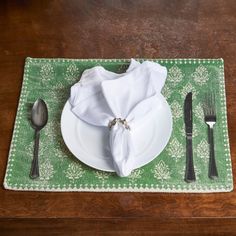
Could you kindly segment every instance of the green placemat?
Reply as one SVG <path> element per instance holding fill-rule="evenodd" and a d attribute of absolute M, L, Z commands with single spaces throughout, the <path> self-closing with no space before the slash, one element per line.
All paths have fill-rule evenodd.
<path fill-rule="evenodd" d="M 89 167 L 77 160 L 68 150 L 63 141 L 60 130 L 60 118 L 63 107 L 69 96 L 71 86 L 78 81 L 83 71 L 96 65 L 104 66 L 108 70 L 119 73 L 124 72 L 131 60 L 123 59 L 38 59 L 26 58 L 24 77 L 15 124 L 4 183 L 6 189 L 30 191 L 121 191 L 148 192 L 227 192 L 233 190 L 233 181 L 228 137 L 226 111 L 226 104 L 223 59 L 163 59 L 153 60 L 168 68 L 168 77 L 164 88 L 162 92 L 171 106 L 173 117 L 173 133 L 167 146 L 161 154 L 153 161 L 144 167 L 134 170 L 129 177 L 121 178 L 114 173 L 99 171 Z M 215 147 L 219 178 L 213 181 L 208 178 L 208 167 L 209 155 L 207 137 L 207 127 L 204 121 L 201 101 L 204 93 L 211 88 L 215 90 L 217 101 L 217 122 L 215 128 Z M 40 179 L 31 181 L 29 174 L 33 153 L 34 130 L 30 127 L 29 114 L 32 104 L 38 98 L 42 98 L 47 102 L 49 110 L 49 122 L 41 133 L 40 148 Z M 183 115 L 183 105 L 185 96 L 189 91 L 193 92 L 193 116 L 194 121 L 193 136 L 193 144 L 194 160 L 197 182 L 188 184 L 184 182 L 185 160 L 185 137 Z"/>

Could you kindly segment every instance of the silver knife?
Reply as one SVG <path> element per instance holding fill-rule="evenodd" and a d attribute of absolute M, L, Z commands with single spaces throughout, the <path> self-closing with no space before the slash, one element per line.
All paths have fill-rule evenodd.
<path fill-rule="evenodd" d="M 193 127 L 192 114 L 192 92 L 191 92 L 187 94 L 187 95 L 184 102 L 184 120 L 185 124 L 186 142 L 186 162 L 185 177 L 185 181 L 189 183 L 192 182 L 196 181 L 195 174 L 193 160 L 192 141 L 192 131 Z"/>

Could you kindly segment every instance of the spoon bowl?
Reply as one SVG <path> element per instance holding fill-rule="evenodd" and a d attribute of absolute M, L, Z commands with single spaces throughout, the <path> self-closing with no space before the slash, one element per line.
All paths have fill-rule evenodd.
<path fill-rule="evenodd" d="M 32 108 L 31 115 L 31 122 L 34 129 L 39 131 L 40 130 L 47 124 L 48 118 L 48 111 L 46 103 L 41 99 L 37 99 L 34 104 Z"/>

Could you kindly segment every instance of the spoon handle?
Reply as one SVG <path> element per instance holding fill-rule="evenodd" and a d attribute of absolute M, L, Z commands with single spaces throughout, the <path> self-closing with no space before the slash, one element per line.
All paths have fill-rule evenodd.
<path fill-rule="evenodd" d="M 35 137 L 34 150 L 34 154 L 31 167 L 30 178 L 34 179 L 39 177 L 39 169 L 38 160 L 39 144 L 40 133 L 37 129 L 35 132 Z"/>

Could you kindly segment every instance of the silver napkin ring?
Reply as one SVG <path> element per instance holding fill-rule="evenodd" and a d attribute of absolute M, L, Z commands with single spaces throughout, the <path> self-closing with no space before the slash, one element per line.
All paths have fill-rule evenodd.
<path fill-rule="evenodd" d="M 111 121 L 110 121 L 108 125 L 109 129 L 110 129 L 118 123 L 119 124 L 125 125 L 124 126 L 125 128 L 129 130 L 130 130 L 130 127 L 127 122 L 126 119 L 116 118 L 115 118 Z"/>

